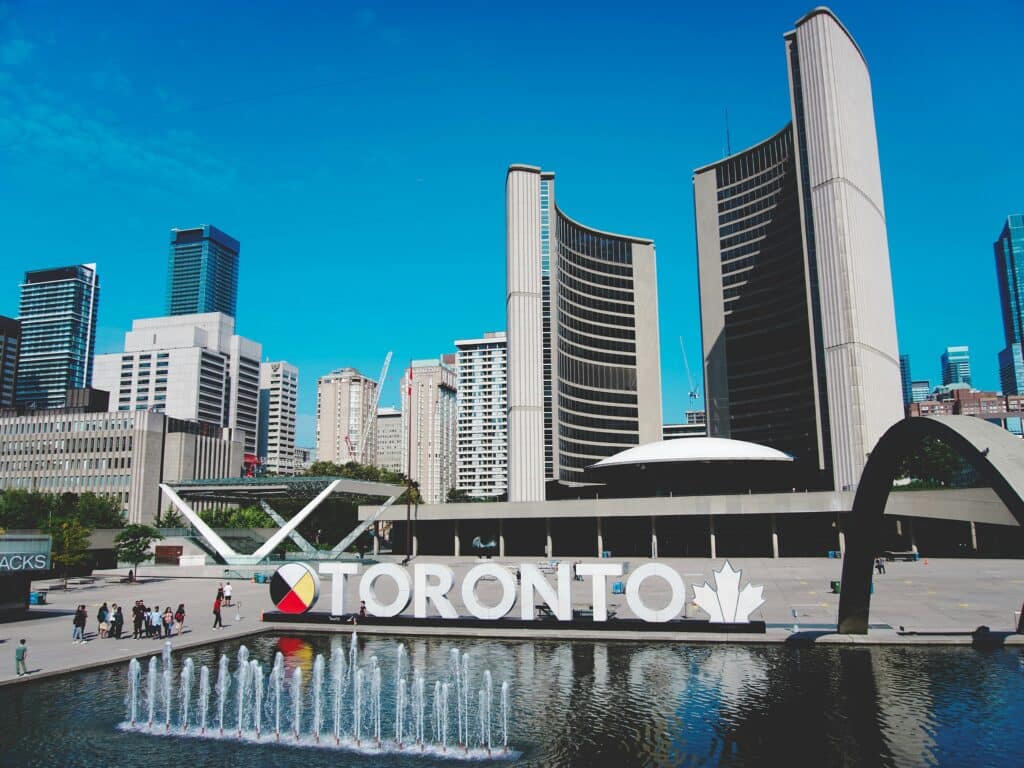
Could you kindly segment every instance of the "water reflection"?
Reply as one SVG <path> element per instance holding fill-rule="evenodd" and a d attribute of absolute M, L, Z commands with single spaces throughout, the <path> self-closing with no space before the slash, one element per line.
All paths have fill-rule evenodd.
<path fill-rule="evenodd" d="M 510 743 L 524 753 L 518 764 L 531 766 L 680 765 L 966 765 L 1007 764 L 1024 749 L 1024 736 L 1017 727 L 1024 708 L 1024 657 L 1016 650 L 833 647 L 677 646 L 662 644 L 476 641 L 417 638 L 405 640 L 409 662 L 431 681 L 447 679 L 452 648 L 470 653 L 473 671 L 492 669 L 496 680 L 509 679 L 514 715 Z M 171 749 L 175 761 L 207 766 L 303 766 L 325 763 L 326 756 L 282 747 L 160 738 L 116 731 L 124 715 L 125 665 L 0 689 L 2 764 L 88 766 L 125 760 L 160 761 Z M 267 662 L 278 651 L 307 678 L 315 655 L 346 646 L 349 635 L 266 637 L 249 638 L 251 657 Z M 389 675 L 397 641 L 377 636 L 360 638 L 361 655 L 376 654 Z M 330 765 L 408 765 L 408 757 L 331 755 Z M 221 654 L 236 655 L 238 644 L 225 643 L 191 652 L 196 665 L 215 665 Z M 427 756 L 415 765 L 445 764 Z M 393 700 L 382 706 L 393 713 Z"/>

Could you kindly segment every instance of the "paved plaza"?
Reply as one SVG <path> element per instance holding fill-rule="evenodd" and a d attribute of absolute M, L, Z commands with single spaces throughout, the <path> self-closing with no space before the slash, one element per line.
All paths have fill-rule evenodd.
<path fill-rule="evenodd" d="M 743 581 L 764 586 L 765 605 L 750 618 L 764 620 L 769 627 L 765 636 L 678 635 L 672 641 L 784 642 L 792 638 L 794 620 L 802 637 L 812 637 L 819 642 L 970 643 L 970 632 L 982 624 L 999 633 L 1010 633 L 1024 597 L 1024 562 L 1017 560 L 934 559 L 886 564 L 887 574 L 876 576 L 871 609 L 872 630 L 867 637 L 833 635 L 840 596 L 831 593 L 830 582 L 841 578 L 842 561 L 822 559 L 736 559 L 730 562 L 743 572 Z M 0 665 L 0 684 L 15 681 L 14 648 L 20 638 L 27 638 L 29 679 L 160 652 L 164 640 L 131 640 L 131 606 L 137 598 L 152 606 L 186 604 L 186 632 L 170 639 L 173 648 L 184 648 L 269 630 L 292 631 L 296 628 L 267 625 L 260 620 L 261 612 L 273 609 L 267 585 L 231 577 L 235 600 L 241 606 L 223 609 L 224 629 L 212 629 L 212 604 L 224 570 L 207 567 L 198 578 L 192 569 L 143 566 L 141 582 L 123 583 L 118 572 L 105 572 L 62 589 L 50 589 L 46 606 L 33 606 L 26 619 L 0 624 L 0 653 L 8 656 Z M 692 559 L 659 559 L 682 573 L 691 600 L 693 585 L 715 584 L 712 571 L 720 568 L 724 560 Z M 125 607 L 127 639 L 98 639 L 95 612 L 103 601 Z M 463 576 L 478 560 L 423 557 L 414 562 L 445 562 L 456 571 L 456 588 L 448 595 L 461 615 L 467 614 L 457 590 Z M 85 604 L 89 613 L 88 644 L 74 644 L 71 639 L 73 611 L 77 604 Z M 653 608 L 667 603 L 667 588 L 656 578 L 645 583 L 643 596 Z M 586 609 L 592 604 L 590 580 L 573 582 L 572 607 Z M 622 618 L 632 618 L 624 595 L 608 595 L 609 609 Z M 586 636 L 553 629 L 546 622 L 518 636 Z M 477 593 L 484 603 L 496 602 L 497 582 L 481 581 Z M 346 610 L 358 607 L 358 579 L 347 579 Z M 315 611 L 330 610 L 330 584 L 324 583 Z M 686 610 L 691 619 L 703 616 L 690 601 Z M 628 632 L 619 639 L 643 639 L 643 632 Z M 380 598 L 388 600 L 388 582 L 381 582 Z M 628 572 L 649 560 L 628 561 Z M 602 631 L 597 637 L 616 640 L 617 634 Z M 520 561 L 508 558 L 502 562 L 513 570 Z M 478 630 L 453 630 L 449 634 L 476 634 Z M 1006 643 L 1024 642 L 1020 636 L 1010 635 Z M 369 631 L 391 632 L 387 627 L 362 628 Z M 57 582 L 35 583 L 35 590 Z M 446 630 L 430 629 L 425 633 L 446 634 Z"/>

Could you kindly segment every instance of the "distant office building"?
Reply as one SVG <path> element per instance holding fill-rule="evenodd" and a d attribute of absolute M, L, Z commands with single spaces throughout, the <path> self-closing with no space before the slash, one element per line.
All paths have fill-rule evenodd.
<path fill-rule="evenodd" d="M 568 485 L 583 482 L 585 468 L 632 445 L 660 440 L 662 428 L 655 247 L 652 240 L 612 234 L 588 227 L 569 218 L 555 203 L 554 174 L 533 166 L 511 165 L 507 174 L 506 189 L 509 482 L 509 501 L 537 501 L 547 497 L 546 483 Z"/>
<path fill-rule="evenodd" d="M 911 383 L 911 399 L 913 403 L 917 403 L 931 399 L 931 386 L 929 380 L 918 380 Z"/>
<path fill-rule="evenodd" d="M 21 289 L 20 317 L 21 337 L 14 398 L 20 406 L 32 408 L 58 408 L 64 406 L 67 390 L 91 386 L 99 294 L 99 281 L 95 263 L 26 272 Z"/>
<path fill-rule="evenodd" d="M 507 494 L 508 470 L 507 362 L 507 341 L 505 332 L 487 332 L 482 338 L 456 341 L 458 381 L 457 452 L 457 488 L 473 498 L 497 498 Z"/>
<path fill-rule="evenodd" d="M 259 425 L 259 401 L 261 344 L 234 334 L 234 318 L 215 311 L 211 313 L 135 320 L 125 337 L 124 352 L 96 356 L 95 387 L 111 392 L 110 410 L 119 412 L 153 410 L 178 419 L 199 421 L 243 432 L 246 453 L 256 454 Z"/>
<path fill-rule="evenodd" d="M 912 382 L 912 378 L 909 354 L 901 354 L 899 358 L 902 390 L 903 400 L 904 406 L 909 405 L 913 401 Z"/>
<path fill-rule="evenodd" d="M 456 473 L 457 375 L 453 368 L 439 359 L 426 360 L 413 360 L 402 377 L 403 452 L 403 472 L 411 479 L 419 483 L 419 491 L 425 503 L 432 504 L 444 502 L 449 491 L 455 487 Z"/>
<path fill-rule="evenodd" d="M 295 436 L 297 409 L 298 368 L 284 361 L 262 363 L 260 367 L 260 414 L 257 453 L 262 460 L 265 472 L 275 474 L 293 474 L 297 471 L 295 459 Z"/>
<path fill-rule="evenodd" d="M 998 353 L 1000 384 L 1003 394 L 1008 395 L 1024 394 L 1024 359 L 1022 359 L 1022 345 L 1018 343 L 1013 343 Z"/>
<path fill-rule="evenodd" d="M 0 408 L 13 408 L 15 401 L 15 390 L 17 367 L 21 333 L 19 320 L 11 318 L 0 316 Z"/>
<path fill-rule="evenodd" d="M 152 524 L 161 508 L 159 483 L 240 476 L 244 449 L 242 440 L 233 430 L 174 418 L 151 411 L 127 412 L 90 412 L 71 408 L 29 412 L 24 415 L 0 417 L 0 488 L 29 490 L 54 494 L 87 492 L 117 498 L 130 523 Z"/>
<path fill-rule="evenodd" d="M 376 454 L 376 418 L 374 408 L 376 398 L 377 382 L 363 375 L 355 368 L 348 367 L 335 370 L 319 379 L 317 387 L 317 410 L 316 443 L 317 460 L 342 464 L 350 462 L 372 463 Z"/>
<path fill-rule="evenodd" d="M 709 436 L 740 439 L 771 446 L 795 457 L 800 480 L 807 488 L 844 489 L 856 486 L 867 457 L 882 434 L 902 416 L 902 394 L 890 265 L 870 78 L 864 56 L 847 30 L 829 10 L 818 7 L 799 20 L 785 38 L 789 77 L 792 122 L 762 143 L 693 172 Z"/>
<path fill-rule="evenodd" d="M 314 448 L 295 446 L 295 467 L 297 472 L 303 472 L 309 469 L 316 460 L 316 453 Z"/>
<path fill-rule="evenodd" d="M 236 314 L 240 245 L 238 241 L 212 226 L 204 225 L 199 227 L 171 230 L 168 278 L 168 315 L 186 315 L 219 312 L 234 318 Z"/>
<path fill-rule="evenodd" d="M 970 354 L 968 346 L 954 346 L 946 348 L 940 359 L 943 385 L 963 384 L 969 387 L 971 383 Z"/>
<path fill-rule="evenodd" d="M 663 427 L 663 434 L 662 439 L 667 440 L 694 437 L 707 437 L 706 415 L 704 411 L 689 410 L 684 413 L 686 418 L 684 422 L 676 424 L 665 424 Z"/>
<path fill-rule="evenodd" d="M 377 441 L 376 450 L 376 466 L 387 471 L 398 473 L 403 472 L 403 438 L 402 415 L 401 411 L 394 408 L 378 408 L 376 426 Z"/>
<path fill-rule="evenodd" d="M 1024 341 L 1024 215 L 1019 214 L 1009 216 L 998 239 L 994 244 L 997 278 L 1001 307 L 1006 347 L 999 355 L 1001 385 L 1005 394 L 1015 394 L 1024 392 L 1024 364 L 1021 360 L 1021 345 Z"/>

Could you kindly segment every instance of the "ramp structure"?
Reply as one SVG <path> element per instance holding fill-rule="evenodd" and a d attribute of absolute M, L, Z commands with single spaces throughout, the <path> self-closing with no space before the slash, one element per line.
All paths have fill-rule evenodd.
<path fill-rule="evenodd" d="M 160 484 L 162 493 L 227 565 L 252 565 L 264 562 L 286 537 L 292 537 L 309 559 L 336 559 L 364 532 L 379 519 L 380 515 L 405 492 L 405 486 L 341 477 L 275 477 L 271 478 L 234 478 L 189 481 L 173 484 Z M 227 503 L 259 503 L 279 526 L 277 531 L 252 554 L 238 553 L 204 522 L 186 498 L 191 501 L 213 501 Z M 297 532 L 297 527 L 306 519 L 328 498 L 334 493 L 340 493 L 383 498 L 384 502 L 367 519 L 362 521 L 331 550 L 321 553 Z M 275 512 L 271 513 L 270 501 L 276 499 L 299 499 L 312 497 L 298 513 L 286 521 Z"/>

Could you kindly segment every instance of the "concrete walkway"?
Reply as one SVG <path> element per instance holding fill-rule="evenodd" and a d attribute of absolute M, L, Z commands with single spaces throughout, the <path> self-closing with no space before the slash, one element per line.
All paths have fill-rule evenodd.
<path fill-rule="evenodd" d="M 887 574 L 876 576 L 871 618 L 873 628 L 867 636 L 834 635 L 839 596 L 830 592 L 829 581 L 841 579 L 841 561 L 823 559 L 736 559 L 731 563 L 744 571 L 742 584 L 763 585 L 766 604 L 753 617 L 768 622 L 768 633 L 761 636 L 677 635 L 666 638 L 678 642 L 817 642 L 929 644 L 970 644 L 970 631 L 985 624 L 1006 644 L 1024 644 L 1024 637 L 1013 634 L 1015 614 L 1024 599 L 1024 560 L 932 560 L 913 563 L 887 563 Z M 177 650 L 264 631 L 294 631 L 300 627 L 262 624 L 260 612 L 273 609 L 267 585 L 232 579 L 235 600 L 241 602 L 237 621 L 235 608 L 223 609 L 224 629 L 212 630 L 212 605 L 219 577 L 194 578 L 189 569 L 143 566 L 143 581 L 132 584 L 122 583 L 114 572 L 93 582 L 50 591 L 46 606 L 34 606 L 26 619 L 0 624 L 0 669 L 0 685 L 20 680 L 14 674 L 14 647 L 22 636 L 28 640 L 29 679 L 160 653 L 164 640 L 132 640 L 130 608 L 136 599 L 158 606 L 186 604 L 186 633 L 170 640 Z M 103 601 L 125 606 L 127 639 L 97 639 L 95 612 Z M 660 559 L 682 573 L 691 598 L 693 584 L 714 583 L 713 573 L 725 560 L 689 559 Z M 538 626 L 537 630 L 501 632 L 501 636 L 562 639 L 594 637 L 587 633 Z M 86 645 L 71 643 L 73 608 L 85 603 L 89 616 Z M 444 562 L 455 569 L 457 582 L 478 560 L 422 557 L 415 562 Z M 573 583 L 573 606 L 590 606 L 590 581 Z M 660 594 L 658 580 L 648 581 L 643 596 L 655 607 L 667 600 L 667 590 Z M 477 591 L 482 602 L 496 602 L 496 583 L 483 581 Z M 609 607 L 623 617 L 631 616 L 624 596 L 609 595 Z M 642 632 L 600 633 L 598 639 L 649 640 Z M 358 580 L 349 578 L 346 591 L 346 606 L 358 607 Z M 330 610 L 330 582 L 323 584 L 317 610 Z M 456 636 L 482 634 L 453 627 L 426 633 Z M 533 558 L 506 558 L 503 562 L 513 569 L 520 562 L 538 562 Z M 399 634 L 398 630 L 361 626 L 359 631 Z M 461 614 L 467 614 L 455 589 L 451 600 Z M 381 599 L 389 598 L 386 582 L 380 591 Z M 690 604 L 688 614 L 695 618 L 701 614 Z M 630 570 L 647 561 L 629 560 Z M 794 620 L 800 631 L 792 633 Z M 324 632 L 324 626 L 308 628 Z"/>

